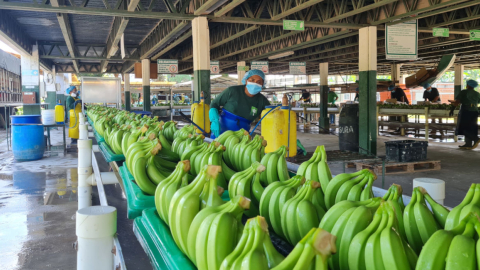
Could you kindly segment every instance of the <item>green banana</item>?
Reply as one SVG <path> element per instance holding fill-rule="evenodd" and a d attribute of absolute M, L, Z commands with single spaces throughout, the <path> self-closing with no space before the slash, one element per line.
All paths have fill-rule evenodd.
<path fill-rule="evenodd" d="M 336 195 L 341 186 L 347 181 L 351 180 L 353 178 L 365 173 L 365 169 L 355 173 L 349 173 L 351 174 L 346 173 L 340 174 L 333 178 L 329 183 L 326 190 L 325 195 L 325 204 L 327 208 L 328 209 L 332 207 L 335 203 L 335 201 Z"/>
<path fill-rule="evenodd" d="M 417 201 L 414 206 L 414 212 L 415 218 L 421 239 L 424 245 L 428 240 L 433 233 L 439 229 L 437 225 L 436 221 L 433 215 L 425 204 L 423 194 L 417 189 L 414 190 L 417 192 Z"/>
<path fill-rule="evenodd" d="M 428 194 L 424 188 L 419 187 L 419 189 L 424 195 L 424 197 L 427 201 L 429 205 L 430 205 L 436 221 L 438 222 L 442 229 L 445 227 L 446 220 L 448 215 L 450 211 L 447 209 L 442 205 L 438 203 Z"/>
<path fill-rule="evenodd" d="M 473 198 L 476 193 L 476 188 L 477 184 L 472 184 L 467 193 L 463 201 L 457 206 L 451 210 L 447 217 L 445 224 L 445 230 L 450 230 L 452 229 L 459 223 L 460 219 L 460 215 L 463 208 L 471 202 Z"/>

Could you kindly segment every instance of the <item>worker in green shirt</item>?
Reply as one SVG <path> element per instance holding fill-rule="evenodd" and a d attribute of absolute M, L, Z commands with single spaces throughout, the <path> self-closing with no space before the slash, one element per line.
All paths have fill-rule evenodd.
<path fill-rule="evenodd" d="M 75 86 L 69 86 L 71 87 L 67 88 L 66 92 L 68 96 L 66 100 L 66 105 L 67 119 L 69 115 L 69 113 L 70 109 L 74 109 L 74 102 L 78 100 L 77 96 L 77 92 L 78 92 Z"/>
<path fill-rule="evenodd" d="M 226 111 L 234 115 L 234 118 L 237 118 L 237 123 L 244 122 L 251 122 L 260 116 L 262 111 L 270 104 L 268 100 L 264 95 L 260 94 L 264 86 L 265 78 L 265 74 L 260 70 L 249 70 L 244 76 L 242 80 L 242 85 L 228 87 L 213 100 L 210 106 L 209 116 L 211 123 L 211 129 L 214 136 L 217 137 L 228 128 L 224 125 L 226 118 L 230 117 L 224 111 Z M 229 128 L 235 131 L 243 128 L 238 124 L 233 128 Z M 223 111 L 220 116 L 219 111 L 223 106 Z"/>
<path fill-rule="evenodd" d="M 480 93 L 474 90 L 478 86 L 478 82 L 474 80 L 468 80 L 466 89 L 461 91 L 455 98 L 455 100 L 448 100 L 452 103 L 452 107 L 449 115 L 452 116 L 456 106 L 461 105 L 460 112 L 459 110 L 457 125 L 455 133 L 457 135 L 465 135 L 465 145 L 459 146 L 461 148 L 470 150 L 476 148 L 480 142 L 480 140 L 478 137 L 478 118 L 479 114 L 478 109 L 478 104 L 480 101 Z"/>
<path fill-rule="evenodd" d="M 330 88 L 329 87 L 328 99 L 328 103 L 330 103 L 334 105 L 336 101 L 338 98 L 337 94 Z M 330 114 L 330 124 L 335 124 L 335 114 Z"/>

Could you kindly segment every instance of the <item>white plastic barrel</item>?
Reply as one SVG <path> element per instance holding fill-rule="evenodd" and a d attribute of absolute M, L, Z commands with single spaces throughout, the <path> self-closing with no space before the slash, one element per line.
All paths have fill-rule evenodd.
<path fill-rule="evenodd" d="M 426 190 L 431 197 L 437 202 L 443 205 L 444 204 L 445 194 L 445 181 L 439 179 L 431 178 L 417 178 L 413 179 L 413 188 L 420 186 L 426 189 Z"/>
<path fill-rule="evenodd" d="M 42 110 L 41 115 L 43 125 L 53 125 L 56 123 L 55 120 L 55 110 Z"/>

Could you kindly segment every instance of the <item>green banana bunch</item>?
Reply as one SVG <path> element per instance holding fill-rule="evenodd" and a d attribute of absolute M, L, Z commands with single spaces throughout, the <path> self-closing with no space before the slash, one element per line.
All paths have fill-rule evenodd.
<path fill-rule="evenodd" d="M 463 201 L 457 206 L 451 210 L 447 217 L 445 224 L 445 230 L 451 230 L 456 227 L 463 218 L 471 212 L 473 212 L 480 216 L 480 184 L 472 184 Z"/>
<path fill-rule="evenodd" d="M 260 215 L 264 217 L 269 225 L 273 230 L 276 234 L 285 239 L 281 225 L 281 211 L 284 204 L 296 194 L 297 188 L 304 184 L 305 179 L 302 175 L 297 175 L 286 181 L 282 182 L 275 182 L 267 186 L 264 191 L 261 197 L 259 207 Z"/>
<path fill-rule="evenodd" d="M 148 129 L 148 126 L 144 125 L 142 127 L 133 131 L 132 132 L 128 139 L 126 143 L 126 148 L 128 152 L 129 147 L 135 142 L 137 142 L 140 137 L 143 136 Z M 148 135 L 151 136 L 153 135 Z"/>
<path fill-rule="evenodd" d="M 331 255 L 332 254 L 336 253 L 337 249 L 335 243 L 336 237 L 325 230 L 320 228 L 312 228 L 308 234 L 299 242 L 295 246 L 291 253 L 278 265 L 270 269 L 275 270 L 301 270 L 305 269 L 328 270 L 327 262 Z"/>
<path fill-rule="evenodd" d="M 252 269 L 267 270 L 278 266 L 284 259 L 284 257 L 276 251 L 272 244 L 268 231 L 268 225 L 263 217 L 258 216 L 247 220 L 243 233 L 238 244 L 235 248 L 221 263 L 220 268 L 207 268 L 209 269 L 248 270 Z M 201 268 L 199 265 L 199 269 L 208 269 L 206 268 Z"/>
<path fill-rule="evenodd" d="M 376 175 L 371 171 L 367 169 L 364 169 L 355 173 L 345 173 L 339 174 L 332 179 L 328 184 L 327 188 L 325 192 L 325 205 L 328 210 L 335 204 L 345 200 L 356 201 L 368 200 L 373 197 L 373 190 L 372 192 L 373 181 L 376 180 Z"/>
<path fill-rule="evenodd" d="M 152 156 L 156 155 L 161 148 L 161 145 L 157 143 L 153 148 L 148 148 L 147 151 L 140 151 L 136 154 L 132 160 L 133 164 L 132 174 L 134 177 L 135 181 L 141 190 L 145 193 L 149 195 L 154 195 L 156 187 L 156 185 L 148 176 L 146 166 L 147 168 L 147 160 Z"/>
<path fill-rule="evenodd" d="M 281 225 L 283 233 L 287 241 L 293 245 L 297 244 L 311 229 L 317 226 L 325 214 L 325 210 L 318 205 L 313 204 L 313 196 L 316 189 L 320 188 L 320 183 L 311 180 L 307 180 L 295 196 L 286 201 L 281 211 Z"/>
<path fill-rule="evenodd" d="M 225 158 L 222 158 L 221 167 L 222 165 L 222 171 L 224 175 L 225 179 L 225 180 L 227 183 L 230 182 L 231 179 L 236 172 L 237 174 L 237 172 L 230 168 L 226 163 L 224 159 Z M 222 156 L 222 157 L 225 157 L 226 155 L 226 150 Z M 260 179 L 259 180 L 260 182 Z"/>
<path fill-rule="evenodd" d="M 222 262 L 235 248 L 243 232 L 243 226 L 241 222 L 241 216 L 245 209 L 248 209 L 250 202 L 247 198 L 239 196 L 225 204 L 218 206 L 209 207 L 204 209 L 197 214 L 192 222 L 188 233 L 187 250 L 187 254 L 194 264 L 200 269 L 208 270 L 209 269 L 219 269 Z"/>
<path fill-rule="evenodd" d="M 242 140 L 238 143 L 236 144 L 232 147 L 232 151 L 230 153 L 229 159 L 231 164 L 228 164 L 236 171 L 240 171 L 241 169 L 239 165 L 239 161 L 241 157 L 239 154 L 241 149 L 245 149 L 244 148 L 250 140 L 250 136 L 243 136 Z"/>
<path fill-rule="evenodd" d="M 261 152 L 262 146 L 266 146 L 266 142 L 262 136 L 256 135 L 254 139 L 245 145 L 245 147 L 241 148 L 235 158 L 237 167 L 240 170 L 244 170 L 250 166 L 254 162 L 260 162 L 261 158 Z M 287 176 L 288 178 L 288 171 Z"/>
<path fill-rule="evenodd" d="M 455 269 L 466 270 L 471 270 L 478 269 L 478 264 L 480 257 L 479 241 L 480 225 L 479 218 L 476 213 L 471 212 L 462 219 L 455 228 L 448 230 L 438 230 L 432 235 L 424 246 L 419 256 L 416 269 L 433 270 L 451 270 Z"/>
<path fill-rule="evenodd" d="M 180 129 L 175 131 L 174 134 L 174 138 L 178 138 L 179 137 L 184 139 L 184 140 L 188 138 L 190 134 L 191 135 L 192 135 L 196 134 L 195 129 L 196 128 L 192 125 L 186 125 Z"/>
<path fill-rule="evenodd" d="M 126 131 L 127 130 L 131 128 L 131 126 L 122 126 L 122 127 L 111 134 L 111 142 L 110 146 L 115 153 L 118 154 L 123 154 L 122 146 L 122 142 L 123 136 Z"/>
<path fill-rule="evenodd" d="M 169 207 L 168 220 L 172 234 L 174 240 L 181 251 L 186 254 L 187 252 L 187 246 L 188 232 L 191 224 L 195 216 L 202 208 L 202 198 L 201 196 L 207 184 L 208 187 L 209 181 L 216 181 L 218 175 L 221 170 L 220 166 L 209 165 L 204 167 L 200 173 L 191 184 L 179 189 L 172 197 Z M 215 200 L 212 200 L 211 203 L 219 203 Z M 207 204 L 206 206 L 216 206 Z"/>
<path fill-rule="evenodd" d="M 409 245 L 414 249 L 417 254 L 419 254 L 423 246 L 428 240 L 440 227 L 437 223 L 434 216 L 427 206 L 425 202 L 424 195 L 418 188 L 414 188 L 412 193 L 412 197 L 410 203 L 405 207 L 403 219 L 405 226 L 405 231 Z"/>
<path fill-rule="evenodd" d="M 189 160 L 193 153 L 194 153 L 202 149 L 206 148 L 207 145 L 208 147 L 208 143 L 204 142 L 204 143 L 199 142 L 199 144 L 197 145 L 193 145 L 187 146 L 183 152 L 181 154 L 181 160 Z"/>
<path fill-rule="evenodd" d="M 261 174 L 260 179 L 263 186 L 267 186 L 274 182 L 281 181 L 285 181 L 289 179 L 288 169 L 286 163 L 285 154 L 287 150 L 285 146 L 281 146 L 280 148 L 273 152 L 265 154 L 261 160 L 260 163 L 266 167 L 265 172 Z"/>
<path fill-rule="evenodd" d="M 391 203 L 395 210 L 396 217 L 398 222 L 399 232 L 403 239 L 407 239 L 407 237 L 405 231 L 405 225 L 403 217 L 404 211 L 405 206 L 403 201 L 402 194 L 403 190 L 401 186 L 396 184 L 393 184 L 388 190 L 386 194 L 382 197 L 385 201 L 389 201 L 393 202 Z"/>
<path fill-rule="evenodd" d="M 171 200 L 173 196 L 179 189 L 184 187 L 188 185 L 186 175 L 190 169 L 190 163 L 187 159 L 187 161 L 180 161 L 171 175 L 166 178 L 157 185 L 155 192 L 155 204 L 158 214 L 163 221 L 169 226 L 168 217 L 168 213 Z"/>
<path fill-rule="evenodd" d="M 164 137 L 171 142 L 173 142 L 175 137 L 174 138 L 174 133 L 175 133 L 177 129 L 176 126 L 176 122 L 172 121 L 169 121 L 165 123 L 161 132 Z"/>
<path fill-rule="evenodd" d="M 255 202 L 251 204 L 249 210 L 244 212 L 249 217 L 253 217 L 259 214 L 259 201 L 255 195 L 254 186 L 254 182 L 258 183 L 258 181 L 254 181 L 256 176 L 265 170 L 264 166 L 257 162 L 255 162 L 247 169 L 243 171 L 237 173 L 233 175 L 228 185 L 229 195 L 231 199 L 239 195 L 246 197 Z"/>
<path fill-rule="evenodd" d="M 233 168 L 232 157 L 233 149 L 243 138 L 243 137 L 247 137 L 250 135 L 243 135 L 245 136 L 241 137 L 231 136 L 226 139 L 225 144 L 223 144 L 226 148 L 225 154 L 223 157 L 223 158 L 227 165 L 231 168 Z M 225 131 L 222 135 L 226 133 Z"/>
<path fill-rule="evenodd" d="M 419 191 L 423 193 L 424 197 L 430 206 L 435 219 L 443 230 L 444 226 L 445 228 L 446 221 L 450 211 L 442 205 L 436 202 L 427 192 L 423 187 L 418 187 Z"/>
<path fill-rule="evenodd" d="M 394 203 L 393 201 L 383 201 L 375 213 L 371 222 L 364 224 L 363 228 L 356 232 L 355 234 L 345 246 L 348 246 L 348 250 L 339 250 L 340 255 L 339 260 L 339 268 L 335 268 L 335 260 L 332 269 L 348 269 L 352 270 L 363 269 L 403 269 L 407 270 L 414 269 L 418 259 L 415 253 L 405 240 L 398 232 L 399 228 Z"/>
<path fill-rule="evenodd" d="M 241 130 L 235 131 L 228 130 L 223 133 L 217 138 L 214 140 L 216 141 L 223 145 L 227 145 L 226 144 L 227 139 L 233 136 L 237 137 L 239 140 L 242 136 L 250 134 L 247 131 L 242 128 Z"/>
<path fill-rule="evenodd" d="M 141 138 L 138 142 L 132 143 L 124 154 L 125 156 L 125 163 L 130 172 L 133 170 L 133 161 L 136 160 L 135 158 L 137 154 L 142 153 L 144 154 L 153 148 L 157 143 L 155 139 L 153 134 L 152 134 L 147 138 Z"/>

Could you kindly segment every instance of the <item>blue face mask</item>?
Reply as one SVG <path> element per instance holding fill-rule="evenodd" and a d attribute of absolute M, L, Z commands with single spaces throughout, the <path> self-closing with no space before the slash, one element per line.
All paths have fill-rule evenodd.
<path fill-rule="evenodd" d="M 262 86 L 256 83 L 252 82 L 247 82 L 246 88 L 247 86 L 247 90 L 251 95 L 255 95 L 261 92 L 262 88 Z"/>
<path fill-rule="evenodd" d="M 393 93 L 395 93 L 395 90 L 390 91 Z"/>
<path fill-rule="evenodd" d="M 426 90 L 429 92 L 430 92 L 433 90 L 431 89 Z"/>

